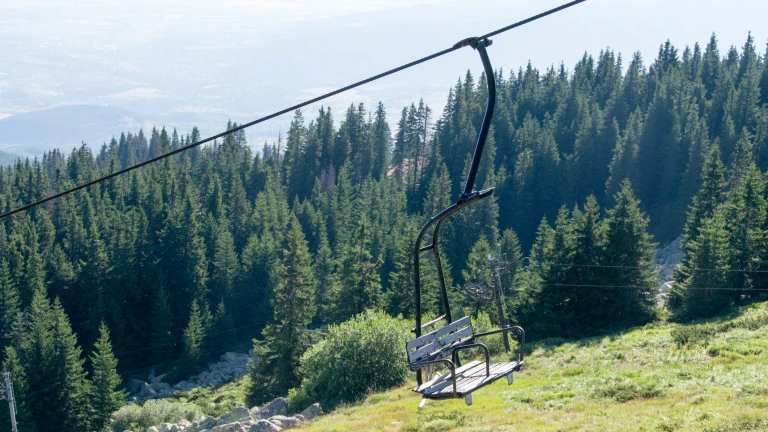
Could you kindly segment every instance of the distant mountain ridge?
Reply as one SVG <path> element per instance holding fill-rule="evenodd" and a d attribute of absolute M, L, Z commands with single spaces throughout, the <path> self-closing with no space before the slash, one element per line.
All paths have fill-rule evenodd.
<path fill-rule="evenodd" d="M 2 151 L 0 151 L 0 166 L 3 166 L 12 164 L 16 161 L 19 156 L 14 154 Z"/>
<path fill-rule="evenodd" d="M 26 156 L 39 155 L 56 147 L 66 151 L 85 142 L 96 148 L 115 135 L 119 136 L 122 131 L 135 131 L 144 126 L 144 120 L 141 115 L 123 109 L 104 106 L 82 105 L 70 105 L 14 115 L 0 120 L 0 150 Z"/>

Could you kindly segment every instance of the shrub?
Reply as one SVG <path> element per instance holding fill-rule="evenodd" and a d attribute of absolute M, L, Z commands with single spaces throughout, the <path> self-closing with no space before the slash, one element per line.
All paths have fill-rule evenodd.
<path fill-rule="evenodd" d="M 310 348 L 301 358 L 300 371 L 305 379 L 300 388 L 292 391 L 289 396 L 291 406 L 299 409 L 308 403 L 320 401 L 324 407 L 332 408 L 341 403 L 356 401 L 369 392 L 388 389 L 403 382 L 408 372 L 405 359 L 405 344 L 408 338 L 409 325 L 406 321 L 392 317 L 382 312 L 367 311 L 339 325 L 330 326 L 325 338 Z"/>
<path fill-rule="evenodd" d="M 610 379 L 602 383 L 599 387 L 595 389 L 593 396 L 600 398 L 608 398 L 613 399 L 619 403 L 623 403 L 634 399 L 660 397 L 662 392 L 655 383 L 646 382 L 642 383 L 637 383 L 629 379 L 622 380 Z"/>
<path fill-rule="evenodd" d="M 181 403 L 160 399 L 162 400 L 150 400 L 145 402 L 142 406 L 136 405 L 128 405 L 124 406 L 114 413 L 111 425 L 112 430 L 116 431 L 135 430 L 143 431 L 151 426 L 163 423 L 176 423 L 183 419 L 193 421 L 202 415 L 199 407 L 190 403 Z"/>
<path fill-rule="evenodd" d="M 502 333 L 497 335 L 492 335 L 477 339 L 477 342 L 483 343 L 488 348 L 491 355 L 495 355 L 505 352 Z M 477 317 L 474 321 L 473 325 L 475 333 L 480 333 L 497 329 L 500 327 L 493 324 L 488 313 L 480 311 Z M 515 343 L 515 336 L 513 333 L 509 333 L 509 341 L 512 347 Z"/>

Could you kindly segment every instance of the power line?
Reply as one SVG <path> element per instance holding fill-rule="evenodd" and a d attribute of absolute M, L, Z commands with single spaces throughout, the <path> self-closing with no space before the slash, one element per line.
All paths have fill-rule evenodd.
<path fill-rule="evenodd" d="M 649 289 L 657 287 L 655 286 L 625 285 L 590 284 L 579 284 L 557 283 L 542 283 L 541 286 L 547 286 L 569 288 L 569 287 L 578 288 L 601 288 L 624 289 Z M 768 292 L 768 288 L 755 288 L 721 287 L 686 287 L 685 290 L 718 291 L 734 291 L 757 292 Z"/>
<path fill-rule="evenodd" d="M 566 9 L 583 2 L 587 0 L 575 0 L 570 2 L 493 31 L 479 37 L 466 39 L 448 48 L 416 60 L 364 79 L 273 113 L 191 144 L 115 172 L 94 180 L 4 213 L 0 215 L 0 220 L 10 216 L 30 209 L 37 206 L 126 173 L 215 140 L 279 116 L 366 84 L 445 55 L 469 45 L 475 41 L 484 39 L 513 29 Z"/>
<path fill-rule="evenodd" d="M 537 267 L 541 267 L 547 265 L 555 266 L 572 267 L 603 268 L 628 269 L 647 269 L 652 267 L 640 266 L 607 265 L 593 264 L 581 264 L 559 263 L 529 263 L 528 266 Z M 768 270 L 735 269 L 723 268 L 690 268 L 686 271 L 696 272 L 697 271 L 724 272 L 755 273 L 768 273 Z"/>

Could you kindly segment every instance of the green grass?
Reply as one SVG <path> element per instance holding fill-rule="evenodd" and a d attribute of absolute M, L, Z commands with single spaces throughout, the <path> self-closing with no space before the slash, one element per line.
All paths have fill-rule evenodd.
<path fill-rule="evenodd" d="M 572 342 L 552 339 L 532 344 L 523 371 L 517 374 L 511 387 L 503 379 L 474 393 L 474 405 L 467 407 L 462 400 L 428 401 L 423 412 L 418 412 L 419 395 L 411 392 L 412 382 L 391 391 L 372 395 L 358 404 L 342 407 L 302 429 L 309 431 L 411 431 L 696 431 L 719 432 L 768 430 L 768 304 L 760 303 L 734 313 L 693 326 L 658 323 L 616 334 Z M 680 334 L 689 330 L 693 336 L 687 341 L 681 341 Z"/>
<path fill-rule="evenodd" d="M 721 432 L 768 431 L 768 302 L 749 306 L 720 317 L 690 325 L 680 325 L 662 322 L 601 337 L 572 341 L 550 339 L 529 344 L 525 369 L 515 375 L 515 383 L 509 387 L 504 379 L 473 393 L 473 406 L 466 406 L 463 400 L 428 401 L 422 413 L 416 410 L 421 397 L 411 391 L 414 381 L 387 392 L 372 394 L 359 403 L 343 406 L 302 428 L 306 431 L 391 431 L 414 432 L 441 431 L 671 431 Z M 237 381 L 214 389 L 199 389 L 180 396 L 178 401 L 196 404 L 205 414 L 219 416 L 244 401 L 247 376 Z"/>
<path fill-rule="evenodd" d="M 249 382 L 249 378 L 247 375 L 237 380 L 217 387 L 199 388 L 186 392 L 181 392 L 171 399 L 184 403 L 189 403 L 198 406 L 201 412 L 206 415 L 214 417 L 219 417 L 229 412 L 237 406 L 244 403 L 247 389 Z"/>

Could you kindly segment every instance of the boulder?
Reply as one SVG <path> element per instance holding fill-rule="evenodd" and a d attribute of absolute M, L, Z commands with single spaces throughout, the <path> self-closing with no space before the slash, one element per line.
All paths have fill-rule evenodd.
<path fill-rule="evenodd" d="M 286 415 L 288 407 L 287 402 L 285 398 L 280 397 L 275 399 L 265 406 L 258 411 L 258 419 L 264 419 L 269 418 L 278 415 Z"/>
<path fill-rule="evenodd" d="M 137 396 L 139 400 L 145 400 L 155 398 L 158 396 L 156 391 L 147 383 L 142 383 L 140 387 L 139 392 Z"/>
<path fill-rule="evenodd" d="M 178 432 L 179 428 L 176 424 L 166 423 L 162 423 L 159 428 L 161 432 Z"/>
<path fill-rule="evenodd" d="M 305 422 L 307 419 L 301 414 L 297 414 L 294 416 L 302 422 Z"/>
<path fill-rule="evenodd" d="M 321 416 L 324 414 L 322 409 L 319 403 L 315 403 L 303 411 L 301 414 L 307 421 L 311 420 L 316 417 Z"/>
<path fill-rule="evenodd" d="M 217 425 L 217 421 L 215 418 L 211 417 L 204 416 L 204 417 L 196 421 L 192 426 L 194 428 L 199 430 L 210 429 Z"/>
<path fill-rule="evenodd" d="M 301 420 L 294 416 L 292 417 L 287 417 L 282 420 L 282 427 L 285 428 L 296 428 L 301 426 L 302 422 Z"/>
<path fill-rule="evenodd" d="M 138 392 L 144 382 L 143 380 L 135 379 L 131 379 L 127 384 L 127 388 L 130 394 L 133 394 Z"/>
<path fill-rule="evenodd" d="M 235 423 L 231 423 L 218 426 L 214 427 L 211 431 L 212 432 L 240 432 L 241 424 L 238 422 L 233 422 Z"/>
<path fill-rule="evenodd" d="M 283 415 L 277 415 L 269 418 L 268 421 L 278 426 L 283 427 L 284 427 L 283 422 L 284 419 L 287 419 L 287 417 Z"/>
<path fill-rule="evenodd" d="M 185 419 L 182 419 L 177 423 L 180 429 L 181 428 L 187 429 L 193 424 L 191 423 Z"/>
<path fill-rule="evenodd" d="M 189 391 L 194 389 L 197 388 L 197 384 L 187 381 L 182 381 L 176 384 L 175 384 L 173 388 L 177 390 L 185 391 Z"/>
<path fill-rule="evenodd" d="M 154 426 L 150 426 L 146 431 L 147 432 L 160 432 L 158 428 Z"/>
<path fill-rule="evenodd" d="M 173 391 L 172 387 L 168 384 L 163 382 L 154 382 L 149 386 L 161 397 L 167 397 L 172 395 Z"/>
<path fill-rule="evenodd" d="M 248 409 L 244 405 L 240 405 L 228 413 L 222 416 L 217 422 L 218 426 L 219 425 L 236 422 L 243 419 L 247 419 L 250 420 L 250 414 Z"/>
<path fill-rule="evenodd" d="M 249 428 L 247 432 L 279 432 L 283 430 L 282 428 L 266 420 L 259 420 Z"/>
<path fill-rule="evenodd" d="M 155 377 L 155 376 L 150 375 L 150 377 L 148 378 L 151 384 L 161 383 L 165 378 L 166 376 L 166 374 L 162 374 L 160 375 Z"/>

